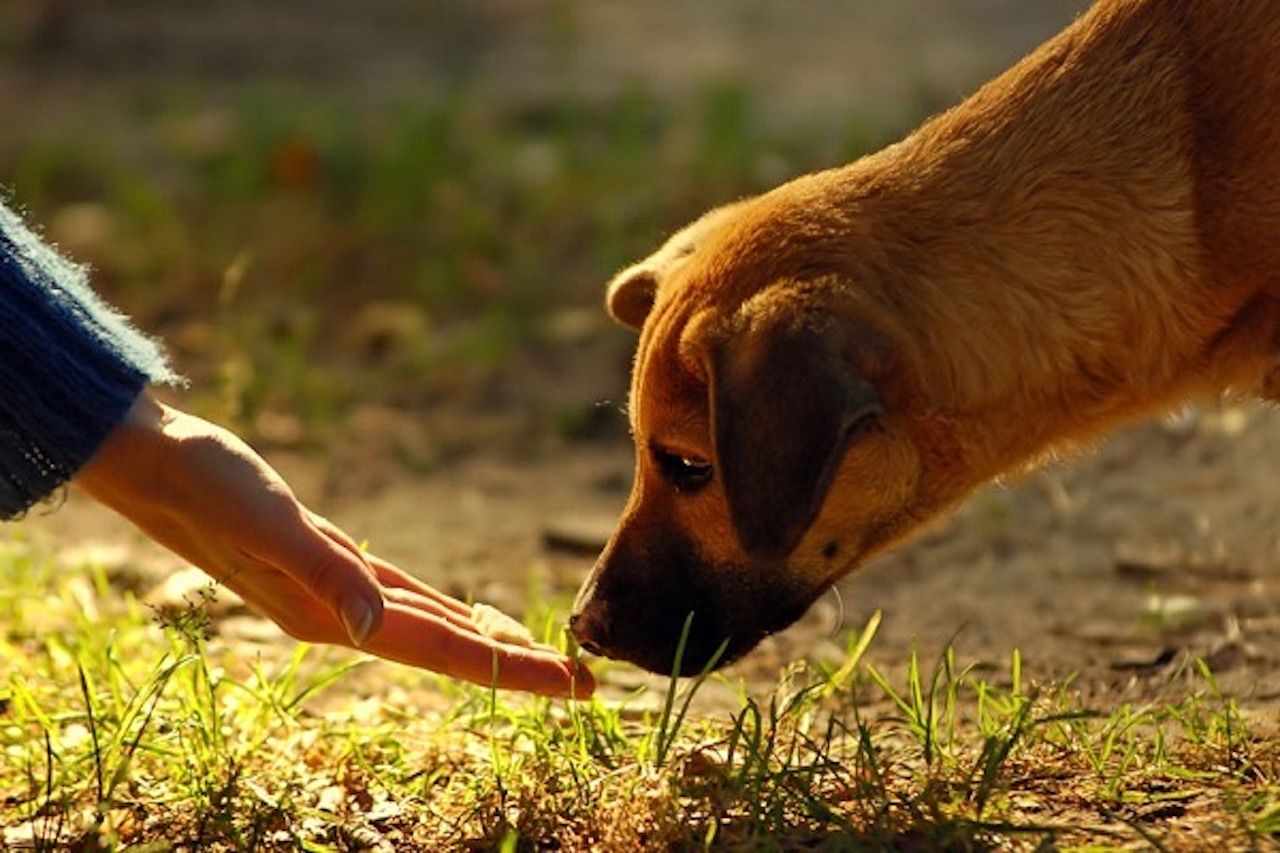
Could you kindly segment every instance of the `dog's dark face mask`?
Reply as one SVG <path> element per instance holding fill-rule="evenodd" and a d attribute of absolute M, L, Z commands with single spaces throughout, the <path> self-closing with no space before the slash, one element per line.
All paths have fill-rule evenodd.
<path fill-rule="evenodd" d="M 762 638 L 795 622 L 823 589 L 803 590 L 781 583 L 782 573 L 751 566 L 712 562 L 699 553 L 696 544 L 673 527 L 655 530 L 635 520 L 622 523 L 599 560 L 592 575 L 579 594 L 571 624 L 575 636 L 587 651 L 632 663 L 655 673 L 689 676 L 733 662 L 756 646 Z"/>
<path fill-rule="evenodd" d="M 731 324 L 659 310 L 645 329 L 633 393 L 632 414 L 637 446 L 637 475 L 631 499 L 618 528 L 579 595 L 571 625 L 575 636 L 588 651 L 628 661 L 655 672 L 670 673 L 677 664 L 681 675 L 695 675 L 711 663 L 722 666 L 745 654 L 765 637 L 794 623 L 836 578 L 849 571 L 859 548 L 830 536 L 817 543 L 809 537 L 848 448 L 875 429 L 884 410 L 875 389 L 853 371 L 839 349 L 838 329 L 821 316 L 744 315 Z M 664 333 L 664 325 L 679 328 L 663 346 L 654 340 Z"/>

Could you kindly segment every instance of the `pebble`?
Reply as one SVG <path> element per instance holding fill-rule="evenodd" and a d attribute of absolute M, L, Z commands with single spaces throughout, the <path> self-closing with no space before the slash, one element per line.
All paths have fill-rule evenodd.
<path fill-rule="evenodd" d="M 533 645 L 534 637 L 526 626 L 494 607 L 483 603 L 474 603 L 471 608 L 473 621 L 480 632 L 490 638 L 502 643 L 528 647 Z"/>

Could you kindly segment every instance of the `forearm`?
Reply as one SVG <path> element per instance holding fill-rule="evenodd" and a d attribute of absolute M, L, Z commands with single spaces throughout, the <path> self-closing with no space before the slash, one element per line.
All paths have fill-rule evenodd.
<path fill-rule="evenodd" d="M 74 484 L 95 500 L 120 514 L 152 538 L 199 566 L 202 558 L 174 538 L 189 522 L 187 508 L 193 504 L 199 486 L 190 470 L 190 463 L 182 459 L 181 435 L 175 433 L 175 418 L 185 416 L 162 405 L 145 389 L 135 399 L 119 422 L 112 428 L 91 457 L 75 474 Z"/>

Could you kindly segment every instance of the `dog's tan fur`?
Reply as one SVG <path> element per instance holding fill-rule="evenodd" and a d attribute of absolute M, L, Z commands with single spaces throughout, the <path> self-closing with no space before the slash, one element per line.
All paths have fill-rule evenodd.
<path fill-rule="evenodd" d="M 712 211 L 610 284 L 608 302 L 615 317 L 641 329 L 630 404 L 638 461 L 634 491 L 618 528 L 580 597 L 573 628 L 587 647 L 666 671 L 686 616 L 695 613 L 684 668 L 705 663 L 725 640 L 729 659 L 795 619 L 831 583 L 988 481 L 1131 421 L 1200 398 L 1237 394 L 1280 399 L 1280 5 L 1273 0 L 1103 0 L 1079 21 L 956 108 L 932 120 L 903 142 L 842 168 L 799 178 L 764 195 Z"/>

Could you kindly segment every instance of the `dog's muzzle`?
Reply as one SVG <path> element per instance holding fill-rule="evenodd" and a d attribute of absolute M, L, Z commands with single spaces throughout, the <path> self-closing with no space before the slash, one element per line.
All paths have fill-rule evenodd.
<path fill-rule="evenodd" d="M 775 566 L 714 565 L 701 559 L 693 544 L 671 534 L 660 549 L 647 537 L 640 547 L 628 547 L 629 534 L 624 529 L 611 541 L 576 599 L 569 627 L 578 644 L 589 653 L 633 663 L 654 673 L 693 676 L 712 666 L 726 666 L 755 647 L 764 637 L 790 625 L 803 614 L 821 590 L 789 586 L 778 581 L 780 573 Z"/>

